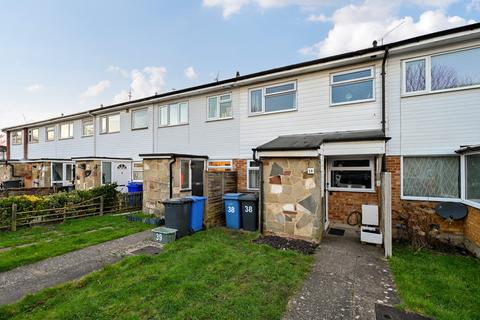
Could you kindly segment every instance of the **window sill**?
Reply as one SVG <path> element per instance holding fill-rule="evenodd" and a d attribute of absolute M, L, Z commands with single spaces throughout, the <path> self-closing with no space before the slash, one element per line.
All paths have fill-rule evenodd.
<path fill-rule="evenodd" d="M 204 122 L 215 122 L 227 120 L 231 120 L 235 118 L 231 117 L 227 117 L 225 118 L 212 119 L 208 119 Z"/>
<path fill-rule="evenodd" d="M 432 202 L 462 202 L 462 200 L 458 198 L 450 198 L 430 197 L 426 197 L 408 196 L 401 196 L 401 200 L 423 201 Z"/>
<path fill-rule="evenodd" d="M 69 137 L 67 138 L 59 138 L 59 141 L 64 140 L 70 140 L 75 138 L 73 137 Z"/>
<path fill-rule="evenodd" d="M 189 192 L 193 189 L 190 188 L 188 189 L 181 189 L 180 192 Z"/>
<path fill-rule="evenodd" d="M 356 104 L 361 104 L 375 102 L 376 100 L 374 97 L 373 99 L 359 100 L 346 102 L 338 103 L 330 103 L 330 107 L 334 107 L 345 106 Z"/>
<path fill-rule="evenodd" d="M 376 190 L 372 189 L 368 189 L 352 188 L 328 188 L 327 192 L 328 191 L 337 192 L 350 192 L 367 193 L 376 193 Z"/>
<path fill-rule="evenodd" d="M 480 89 L 480 84 L 476 86 L 466 87 L 447 89 L 431 91 L 426 91 L 407 93 L 403 92 L 401 95 L 401 98 L 405 98 L 421 96 L 428 95 L 432 95 L 444 93 L 461 91 L 470 90 Z"/>
<path fill-rule="evenodd" d="M 168 128 L 176 127 L 187 126 L 190 124 L 188 123 L 181 123 L 183 124 L 170 125 L 166 125 L 158 126 L 159 129 Z"/>
<path fill-rule="evenodd" d="M 250 113 L 249 112 L 248 117 L 253 117 L 269 115 L 278 114 L 294 112 L 298 111 L 298 109 L 296 108 L 294 109 L 284 110 L 269 112 Z"/>
<path fill-rule="evenodd" d="M 93 135 L 82 135 L 82 138 L 89 138 L 93 137 Z"/>
<path fill-rule="evenodd" d="M 120 131 L 117 131 L 113 132 L 108 132 L 100 133 L 100 135 L 105 135 L 116 134 L 120 133 Z"/>
<path fill-rule="evenodd" d="M 142 127 L 140 128 L 131 128 L 131 131 L 137 131 L 146 130 L 150 128 L 148 127 Z"/>

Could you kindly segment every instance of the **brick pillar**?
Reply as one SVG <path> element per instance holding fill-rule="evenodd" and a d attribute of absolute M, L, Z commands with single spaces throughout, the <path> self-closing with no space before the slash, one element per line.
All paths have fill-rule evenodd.
<path fill-rule="evenodd" d="M 247 190 L 247 160 L 241 159 L 234 159 L 233 162 L 234 171 L 238 172 L 237 173 L 237 187 L 238 191 L 243 191 Z"/>
<path fill-rule="evenodd" d="M 23 131 L 23 157 L 25 160 L 28 159 L 28 128 L 24 128 Z"/>
<path fill-rule="evenodd" d="M 6 160 L 10 160 L 11 137 L 11 132 L 7 131 L 6 134 L 6 144 L 7 148 L 6 155 Z"/>

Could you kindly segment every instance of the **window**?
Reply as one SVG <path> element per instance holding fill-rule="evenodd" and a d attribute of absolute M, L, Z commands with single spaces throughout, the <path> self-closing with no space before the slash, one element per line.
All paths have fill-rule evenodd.
<path fill-rule="evenodd" d="M 19 130 L 20 131 L 16 131 L 12 132 L 11 136 L 12 140 L 12 144 L 15 145 L 19 145 L 23 144 L 23 131 Z"/>
<path fill-rule="evenodd" d="M 102 184 L 111 184 L 112 182 L 112 163 L 110 162 L 102 162 Z"/>
<path fill-rule="evenodd" d="M 227 119 L 232 117 L 232 103 L 231 94 L 225 94 L 220 96 L 208 97 L 208 107 L 207 116 L 208 120 L 212 120 Z"/>
<path fill-rule="evenodd" d="M 403 196 L 430 198 L 460 198 L 460 158 L 456 156 L 432 156 L 430 157 L 404 157 L 402 166 L 403 178 Z"/>
<path fill-rule="evenodd" d="M 232 160 L 209 160 L 207 164 L 207 170 L 210 171 L 218 172 L 221 171 L 231 171 L 233 167 L 232 162 Z"/>
<path fill-rule="evenodd" d="M 74 179 L 74 165 L 72 164 L 66 164 L 65 169 L 66 167 L 66 181 L 73 181 Z"/>
<path fill-rule="evenodd" d="M 148 128 L 148 110 L 149 109 L 146 108 L 142 109 L 134 110 L 131 112 L 132 120 L 132 129 L 144 129 Z"/>
<path fill-rule="evenodd" d="M 84 137 L 93 136 L 94 134 L 94 128 L 93 119 L 87 119 L 82 121 L 82 136 Z"/>
<path fill-rule="evenodd" d="M 63 182 L 63 163 L 58 162 L 54 162 L 53 164 L 52 162 L 52 182 L 54 183 L 59 182 Z"/>
<path fill-rule="evenodd" d="M 182 190 L 186 190 L 191 189 L 191 171 L 190 160 L 181 160 L 180 163 L 180 186 Z"/>
<path fill-rule="evenodd" d="M 135 162 L 133 163 L 132 176 L 132 180 L 135 181 L 143 181 L 143 162 Z"/>
<path fill-rule="evenodd" d="M 160 107 L 159 112 L 159 122 L 160 126 L 171 126 L 183 124 L 188 124 L 188 105 L 187 101 L 182 103 L 178 103 Z"/>
<path fill-rule="evenodd" d="M 480 48 L 470 48 L 457 51 L 439 54 L 407 60 L 403 62 L 404 82 L 404 94 L 424 92 L 429 92 L 440 91 L 458 88 L 474 87 L 480 85 Z"/>
<path fill-rule="evenodd" d="M 55 139 L 55 126 L 48 126 L 50 127 L 46 127 L 46 141 L 54 141 Z"/>
<path fill-rule="evenodd" d="M 253 114 L 268 113 L 295 110 L 296 106 L 297 93 L 296 88 L 296 82 L 291 82 L 289 83 L 280 84 L 263 88 L 254 89 L 250 90 L 250 113 Z"/>
<path fill-rule="evenodd" d="M 466 199 L 480 204 L 480 154 L 474 154 L 465 156 L 466 170 Z"/>
<path fill-rule="evenodd" d="M 102 134 L 111 133 L 115 133 L 120 132 L 120 114 L 116 114 L 112 115 L 102 116 L 100 119 L 100 133 Z"/>
<path fill-rule="evenodd" d="M 248 183 L 247 188 L 249 189 L 258 190 L 260 187 L 260 164 L 254 161 L 250 160 L 248 160 L 247 165 L 247 179 Z"/>
<path fill-rule="evenodd" d="M 361 102 L 372 101 L 375 99 L 374 92 L 374 69 L 372 66 L 371 68 L 345 72 L 333 74 L 331 76 L 331 105 L 337 105 Z"/>
<path fill-rule="evenodd" d="M 330 162 L 330 168 L 329 172 L 330 178 L 330 190 L 347 191 L 374 191 L 374 168 L 373 159 L 335 159 Z"/>
<path fill-rule="evenodd" d="M 39 141 L 39 129 L 37 128 L 35 129 L 29 129 L 28 132 L 28 143 L 32 144 L 33 143 L 38 143 Z"/>
<path fill-rule="evenodd" d="M 73 122 L 68 123 L 60 124 L 60 139 L 66 139 L 73 138 L 73 126 L 74 126 Z"/>

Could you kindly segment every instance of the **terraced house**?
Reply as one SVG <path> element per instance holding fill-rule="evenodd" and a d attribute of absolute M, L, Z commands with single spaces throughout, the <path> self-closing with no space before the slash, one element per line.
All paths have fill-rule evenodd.
<path fill-rule="evenodd" d="M 405 204 L 431 206 L 445 201 L 465 204 L 468 208 L 467 218 L 456 221 L 435 218 L 442 234 L 453 241 L 465 242 L 477 254 L 480 243 L 480 61 L 480 23 L 383 45 L 374 44 L 365 49 L 232 78 L 34 123 L 2 129 L 8 134 L 8 162 L 15 165 L 28 164 L 33 168 L 25 176 L 25 185 L 74 184 L 76 188 L 86 188 L 105 183 L 116 182 L 122 185 L 131 180 L 144 181 L 146 211 L 162 212 L 161 200 L 169 197 L 203 193 L 204 171 L 233 171 L 237 173 L 238 190 L 258 191 L 261 195 L 261 212 L 263 231 L 286 236 L 318 241 L 329 225 L 347 222 L 348 215 L 365 204 L 379 205 L 382 198 L 380 172 L 391 172 L 393 220 L 395 226 Z"/>

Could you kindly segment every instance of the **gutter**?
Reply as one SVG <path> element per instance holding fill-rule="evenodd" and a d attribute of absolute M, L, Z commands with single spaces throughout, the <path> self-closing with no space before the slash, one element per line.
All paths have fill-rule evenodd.
<path fill-rule="evenodd" d="M 173 196 L 173 177 L 174 179 L 173 172 L 173 165 L 176 161 L 176 155 L 172 155 L 172 161 L 170 161 L 169 166 L 169 172 L 170 176 L 169 183 L 169 198 L 171 199 Z"/>
<path fill-rule="evenodd" d="M 257 151 L 256 149 L 252 149 L 253 155 L 253 159 L 255 162 L 260 164 L 260 178 L 259 199 L 259 208 L 258 212 L 259 212 L 258 222 L 259 230 L 262 235 L 263 231 L 263 217 L 264 203 L 263 188 L 264 182 L 263 165 L 263 161 L 257 158 Z"/>
<path fill-rule="evenodd" d="M 384 53 L 382 63 L 382 70 L 381 74 L 382 80 L 382 126 L 382 131 L 385 135 L 386 125 L 386 99 L 385 95 L 386 89 L 385 90 L 386 82 L 386 63 L 389 53 L 389 47 L 387 46 Z"/>

